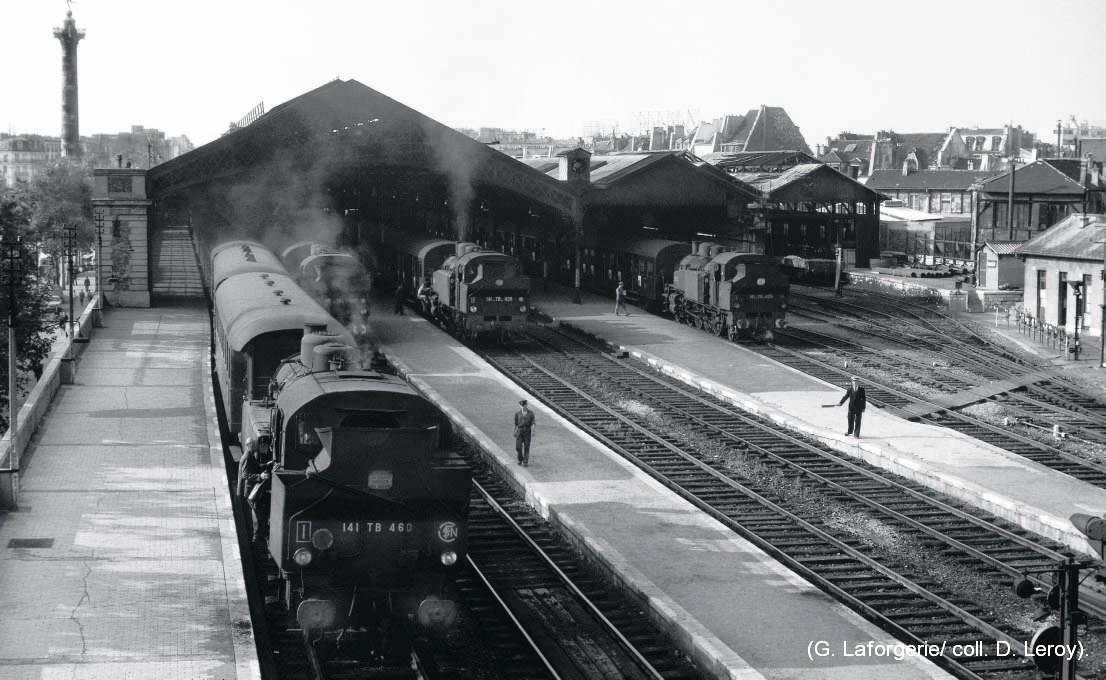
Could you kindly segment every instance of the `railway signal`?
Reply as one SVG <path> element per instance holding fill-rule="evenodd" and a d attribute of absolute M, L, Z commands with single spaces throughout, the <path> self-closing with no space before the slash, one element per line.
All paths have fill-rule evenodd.
<path fill-rule="evenodd" d="M 1031 599 L 1039 605 L 1036 621 L 1042 621 L 1058 610 L 1058 624 L 1042 626 L 1026 644 L 1026 651 L 1040 671 L 1050 674 L 1059 680 L 1075 680 L 1078 659 L 1082 656 L 1081 647 L 1077 639 L 1078 627 L 1087 623 L 1087 616 L 1079 609 L 1078 600 L 1081 569 L 1094 566 L 1093 562 L 1069 558 L 1053 569 L 1029 571 L 1025 575 L 1050 573 L 1055 575 L 1057 583 L 1046 593 L 1035 586 L 1025 577 L 1015 585 L 1015 592 L 1019 597 Z M 1098 520 L 1094 525 L 1093 533 L 1101 535 L 1106 523 L 1100 518 L 1091 518 L 1085 515 L 1073 515 L 1072 520 L 1076 527 L 1087 534 L 1075 517 L 1080 517 Z"/>

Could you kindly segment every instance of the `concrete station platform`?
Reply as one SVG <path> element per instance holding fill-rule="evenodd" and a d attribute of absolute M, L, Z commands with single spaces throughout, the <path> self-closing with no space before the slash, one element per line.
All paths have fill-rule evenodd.
<path fill-rule="evenodd" d="M 161 680 L 241 680 L 260 677 L 217 425 L 209 369 L 209 322 L 205 308 L 110 309 L 80 358 L 74 384 L 63 385 L 23 459 L 20 509 L 0 517 L 0 677 L 9 680 L 157 678 Z"/>
<path fill-rule="evenodd" d="M 824 404 L 838 404 L 847 385 L 833 385 L 777 363 L 739 345 L 630 306 L 631 316 L 615 316 L 613 300 L 584 293 L 582 305 L 571 303 L 571 290 L 555 287 L 544 293 L 539 283 L 531 296 L 537 308 L 553 319 L 596 336 L 667 373 L 731 403 L 812 436 L 835 449 L 914 480 L 1090 555 L 1096 552 L 1068 520 L 1071 513 L 1106 514 L 1106 491 L 955 431 L 908 421 L 870 405 L 863 417 L 862 439 L 846 437 L 846 407 L 822 408 Z"/>
<path fill-rule="evenodd" d="M 842 644 L 896 643 L 889 635 L 841 605 L 563 419 L 533 398 L 536 423 L 529 467 L 518 467 L 514 448 L 512 416 L 526 393 L 457 341 L 408 309 L 406 317 L 392 314 L 390 301 L 374 303 L 371 323 L 379 348 L 409 381 L 437 403 L 463 433 L 487 451 L 504 476 L 540 512 L 641 600 L 653 619 L 672 632 L 683 647 L 710 676 L 745 680 L 818 678 L 841 679 L 927 678 L 948 677 L 937 666 L 917 658 L 843 658 Z M 833 658 L 810 658 L 808 645 L 825 640 L 838 655 Z"/>

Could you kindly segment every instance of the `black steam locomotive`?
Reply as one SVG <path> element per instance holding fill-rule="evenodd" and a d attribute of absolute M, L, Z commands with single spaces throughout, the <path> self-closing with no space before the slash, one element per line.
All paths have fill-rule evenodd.
<path fill-rule="evenodd" d="M 681 260 L 673 275 L 673 280 L 664 293 L 663 310 L 679 321 L 734 341 L 751 337 L 770 339 L 774 331 L 785 327 L 790 282 L 777 257 L 728 251 L 721 246 L 709 242 L 694 245 L 694 252 Z"/>
<path fill-rule="evenodd" d="M 484 249 L 473 243 L 423 238 L 385 227 L 381 229 L 376 245 L 379 253 L 378 259 L 402 282 L 425 314 L 450 332 L 469 338 L 491 333 L 503 337 L 513 329 L 526 323 L 531 306 L 529 277 L 523 274 L 517 258 L 498 252 Z"/>
<path fill-rule="evenodd" d="M 239 495 L 255 509 L 257 539 L 267 541 L 267 551 L 278 568 L 281 599 L 305 631 L 345 630 L 379 620 L 380 612 L 412 618 L 424 624 L 451 622 L 455 612 L 448 585 L 466 550 L 466 519 L 472 474 L 462 460 L 440 448 L 441 417 L 430 403 L 399 379 L 360 368 L 361 359 L 351 334 L 290 279 L 280 272 L 249 271 L 233 274 L 223 267 L 215 294 L 216 364 L 228 419 L 244 447 Z"/>
<path fill-rule="evenodd" d="M 318 242 L 302 241 L 281 250 L 281 260 L 298 284 L 333 316 L 357 336 L 365 336 L 368 331 L 369 305 L 368 301 L 371 293 L 371 277 L 358 256 L 347 249 L 337 249 Z"/>

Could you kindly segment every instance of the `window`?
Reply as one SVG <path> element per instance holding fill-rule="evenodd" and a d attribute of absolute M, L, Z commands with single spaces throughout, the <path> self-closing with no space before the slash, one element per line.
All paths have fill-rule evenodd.
<path fill-rule="evenodd" d="M 1045 293 L 1047 286 L 1047 270 L 1038 270 L 1036 274 L 1037 276 L 1037 282 L 1036 319 L 1042 320 L 1046 304 L 1045 297 Z"/>
<path fill-rule="evenodd" d="M 1001 136 L 992 136 L 991 141 L 992 142 L 991 149 L 992 152 L 997 152 L 1001 151 L 1001 145 L 1002 140 Z"/>
<path fill-rule="evenodd" d="M 974 150 L 974 137 L 968 137 L 964 139 L 966 148 L 969 152 Z"/>

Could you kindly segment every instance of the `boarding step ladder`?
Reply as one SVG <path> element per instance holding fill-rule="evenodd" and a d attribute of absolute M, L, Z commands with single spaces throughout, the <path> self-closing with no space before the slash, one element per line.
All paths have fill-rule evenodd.
<path fill-rule="evenodd" d="M 202 282 L 202 277 L 194 245 L 191 227 L 186 226 L 167 226 L 156 232 L 154 273 L 152 294 L 158 301 L 187 300 L 203 299 L 205 294 Z"/>

